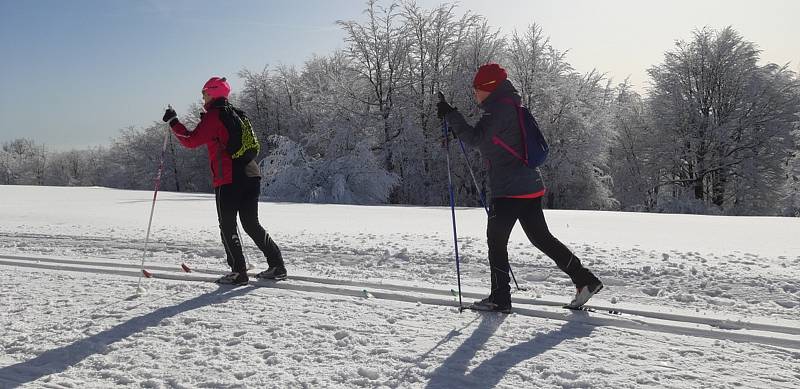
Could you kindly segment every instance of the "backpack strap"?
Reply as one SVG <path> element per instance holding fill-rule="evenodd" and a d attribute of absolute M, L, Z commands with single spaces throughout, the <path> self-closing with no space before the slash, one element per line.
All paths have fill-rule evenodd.
<path fill-rule="evenodd" d="M 510 98 L 505 98 L 500 100 L 500 102 L 515 107 L 517 113 L 518 123 L 521 135 L 521 143 L 523 148 L 524 156 L 521 156 L 512 148 L 495 135 L 491 138 L 493 143 L 501 147 L 518 159 L 522 161 L 526 165 L 528 165 L 527 155 L 528 157 L 527 140 L 527 132 L 525 128 L 520 105 Z"/>
<path fill-rule="evenodd" d="M 501 147 L 518 159 L 524 162 L 525 160 L 524 158 L 519 155 L 516 151 L 498 137 L 495 134 L 492 138 L 492 143 Z"/>

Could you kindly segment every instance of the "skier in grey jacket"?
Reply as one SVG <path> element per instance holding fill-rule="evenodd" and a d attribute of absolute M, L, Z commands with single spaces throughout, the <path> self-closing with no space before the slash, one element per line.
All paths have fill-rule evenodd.
<path fill-rule="evenodd" d="M 469 124 L 461 113 L 443 100 L 437 106 L 437 114 L 463 142 L 478 149 L 487 161 L 491 194 L 487 232 L 491 280 L 491 292 L 488 297 L 472 305 L 474 309 L 497 311 L 509 313 L 511 309 L 509 266 L 507 246 L 511 231 L 518 220 L 531 243 L 555 262 L 558 267 L 570 277 L 576 288 L 576 295 L 568 306 L 574 308 L 580 307 L 603 288 L 603 284 L 595 275 L 582 265 L 578 258 L 549 232 L 542 208 L 542 199 L 546 189 L 538 169 L 529 167 L 507 149 L 522 150 L 523 146 L 520 134 L 520 122 L 517 109 L 520 103 L 520 96 L 508 78 L 505 69 L 496 64 L 487 64 L 479 68 L 473 82 L 475 97 L 484 113 L 474 126 Z"/>

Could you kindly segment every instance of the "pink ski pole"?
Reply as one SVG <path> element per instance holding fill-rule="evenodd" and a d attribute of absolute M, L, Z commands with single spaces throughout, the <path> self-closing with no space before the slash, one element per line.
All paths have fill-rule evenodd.
<path fill-rule="evenodd" d="M 141 293 L 144 291 L 141 287 L 141 280 L 142 276 L 149 277 L 152 275 L 144 269 L 144 263 L 148 249 L 149 239 L 158 190 L 159 190 L 163 171 L 165 153 L 170 134 L 169 128 L 167 128 L 165 135 L 161 153 L 158 171 L 155 180 L 153 197 L 144 246 L 140 268 L 140 273 L 137 284 L 137 292 Z M 171 105 L 167 106 L 171 109 Z"/>

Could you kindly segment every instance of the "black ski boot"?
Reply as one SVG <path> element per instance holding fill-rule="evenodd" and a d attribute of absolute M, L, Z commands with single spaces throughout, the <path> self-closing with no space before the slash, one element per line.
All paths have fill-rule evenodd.
<path fill-rule="evenodd" d="M 486 311 L 506 313 L 506 314 L 511 313 L 512 307 L 510 302 L 506 303 L 497 303 L 494 301 L 494 297 L 490 295 L 490 296 L 465 307 L 468 309 L 479 311 Z"/>
<path fill-rule="evenodd" d="M 257 274 L 256 277 L 260 279 L 283 280 L 287 279 L 287 270 L 283 267 L 269 267 L 268 269 L 262 272 Z"/>

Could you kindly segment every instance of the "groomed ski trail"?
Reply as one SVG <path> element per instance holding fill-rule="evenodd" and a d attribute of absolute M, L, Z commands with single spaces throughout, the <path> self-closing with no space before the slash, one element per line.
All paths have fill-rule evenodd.
<path fill-rule="evenodd" d="M 727 330 L 746 330 L 782 333 L 793 335 L 800 335 L 800 326 L 788 326 L 715 317 L 703 317 L 637 309 L 624 308 L 592 304 L 586 305 L 595 309 L 601 313 L 610 311 L 647 318 L 685 323 L 694 323 Z M 385 283 L 290 275 L 289 280 L 338 286 L 347 286 L 370 290 L 377 289 L 383 290 L 436 295 L 452 297 L 455 292 L 451 290 Z M 131 269 L 139 269 L 139 265 L 116 262 L 100 261 L 85 261 L 59 258 L 6 255 L 0 255 L 0 259 L 31 262 L 45 262 L 75 266 L 107 267 Z M 174 279 L 185 279 L 186 272 L 181 270 L 181 265 L 169 266 L 154 266 L 146 266 L 146 270 L 159 272 L 158 276 L 153 278 Z M 517 294 L 513 298 L 513 304 L 549 306 L 561 308 L 566 302 L 522 297 Z M 197 269 L 190 267 L 195 274 L 224 275 L 229 272 L 223 270 Z M 462 292 L 462 298 L 473 299 L 480 299 L 486 296 L 479 293 L 467 292 Z M 58 267 L 51 269 L 58 270 L 69 270 Z"/>
<path fill-rule="evenodd" d="M 759 329 L 722 329 L 702 321 L 713 321 L 706 318 L 684 316 L 695 321 L 672 321 L 639 315 L 634 317 L 623 315 L 604 315 L 602 311 L 597 313 L 571 311 L 561 308 L 561 303 L 552 304 L 531 299 L 514 299 L 513 314 L 563 321 L 573 321 L 588 325 L 612 327 L 742 342 L 752 342 L 800 350 L 800 338 L 797 327 L 793 327 L 740 322 L 736 322 L 741 328 L 748 325 Z M 418 304 L 458 307 L 458 303 L 449 292 L 436 289 L 387 284 L 307 277 L 290 276 L 289 281 L 251 281 L 250 286 L 363 298 L 365 288 L 369 289 L 370 298 Z M 136 265 L 128 264 L 36 257 L 0 255 L 0 265 L 66 271 L 136 277 L 141 275 Z M 213 282 L 217 278 L 183 272 L 178 264 L 174 267 L 154 266 L 148 267 L 153 279 L 187 281 Z M 451 297 L 442 299 L 441 295 L 447 295 Z M 468 297 L 474 294 L 462 294 Z M 658 312 L 646 312 L 654 315 Z"/>

